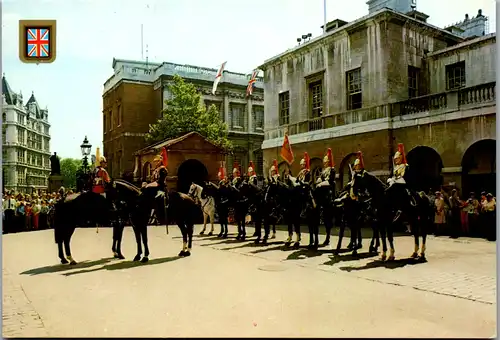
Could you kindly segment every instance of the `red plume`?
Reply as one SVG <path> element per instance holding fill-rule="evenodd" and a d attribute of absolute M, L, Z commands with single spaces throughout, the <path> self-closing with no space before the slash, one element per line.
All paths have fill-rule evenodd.
<path fill-rule="evenodd" d="M 327 152 L 326 156 L 328 157 L 329 164 L 329 167 L 334 167 L 335 165 L 332 152 L 331 148 L 329 148 L 328 147 Z"/>
<path fill-rule="evenodd" d="M 398 146 L 398 150 L 401 155 L 402 159 L 402 164 L 407 164 L 406 158 L 405 154 L 404 145 L 403 143 L 399 143 Z"/>
<path fill-rule="evenodd" d="M 278 171 L 279 167 L 278 169 L 278 163 L 276 159 L 274 159 L 273 162 L 273 166 L 275 167 L 277 175 L 278 173 L 279 175 L 279 169 Z"/>
<path fill-rule="evenodd" d="M 364 164 L 363 155 L 361 151 L 358 151 L 357 153 L 359 161 L 360 161 L 360 165 L 363 170 L 364 168 Z"/>
<path fill-rule="evenodd" d="M 254 161 L 250 161 L 249 164 L 249 168 L 252 168 L 252 173 L 248 168 L 247 174 L 249 175 L 247 176 L 252 176 L 255 172 L 255 170 L 253 162 Z"/>
<path fill-rule="evenodd" d="M 162 150 L 161 154 L 162 158 L 163 166 L 166 167 L 167 167 L 168 163 L 168 156 L 167 151 L 165 147 L 163 147 Z"/>
<path fill-rule="evenodd" d="M 307 152 L 304 152 L 305 168 L 308 170 L 310 170 L 310 158 Z"/>

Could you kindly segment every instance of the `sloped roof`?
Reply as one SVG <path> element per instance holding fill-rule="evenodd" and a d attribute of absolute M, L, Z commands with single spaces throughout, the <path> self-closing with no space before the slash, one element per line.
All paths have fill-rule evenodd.
<path fill-rule="evenodd" d="M 8 105 L 13 105 L 17 103 L 17 97 L 16 93 L 12 90 L 6 79 L 5 74 L 2 77 L 2 94 L 5 95 L 6 101 Z"/>
<path fill-rule="evenodd" d="M 172 139 L 168 139 L 155 143 L 137 151 L 133 154 L 142 154 L 148 151 L 165 147 L 168 151 L 169 147 L 170 147 L 183 141 L 189 138 L 194 136 L 198 136 L 200 137 L 208 143 L 212 145 L 216 148 L 222 151 L 223 151 L 222 148 L 216 145 L 200 134 L 197 132 L 193 131 L 177 138 Z"/>
<path fill-rule="evenodd" d="M 30 103 L 31 104 L 35 104 L 35 113 L 37 118 L 40 118 L 41 114 L 41 111 L 37 101 L 34 95 L 34 92 L 32 92 L 32 94 L 26 104 L 25 107 L 29 110 Z"/>

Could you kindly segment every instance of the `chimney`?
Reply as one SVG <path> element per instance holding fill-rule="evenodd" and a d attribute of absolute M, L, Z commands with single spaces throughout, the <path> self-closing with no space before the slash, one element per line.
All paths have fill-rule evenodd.
<path fill-rule="evenodd" d="M 488 18 L 482 14 L 482 10 L 480 8 L 476 17 L 470 18 L 468 14 L 465 14 L 465 19 L 461 22 L 453 26 L 457 27 L 463 31 L 463 33 L 459 35 L 465 38 L 470 38 L 482 36 L 486 35 L 486 23 Z"/>
<path fill-rule="evenodd" d="M 370 14 L 379 10 L 383 8 L 388 8 L 401 13 L 407 13 L 412 11 L 416 6 L 416 2 L 413 0 L 370 0 L 365 3 L 369 6 L 369 12 Z"/>

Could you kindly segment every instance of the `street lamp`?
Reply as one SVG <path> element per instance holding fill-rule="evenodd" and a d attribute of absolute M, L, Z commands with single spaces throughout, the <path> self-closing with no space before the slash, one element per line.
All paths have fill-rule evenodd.
<path fill-rule="evenodd" d="M 90 155 L 92 146 L 89 142 L 87 138 L 87 136 L 85 136 L 85 138 L 83 142 L 80 146 L 83 158 L 83 168 L 84 172 L 87 172 L 88 170 L 88 156 Z"/>

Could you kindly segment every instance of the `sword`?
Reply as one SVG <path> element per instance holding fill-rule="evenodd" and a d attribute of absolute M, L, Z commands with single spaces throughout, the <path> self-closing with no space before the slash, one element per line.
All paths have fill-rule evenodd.
<path fill-rule="evenodd" d="M 164 212 L 166 227 L 166 233 L 168 236 L 169 232 L 168 224 L 167 213 L 166 196 L 165 197 L 164 195 Z"/>

